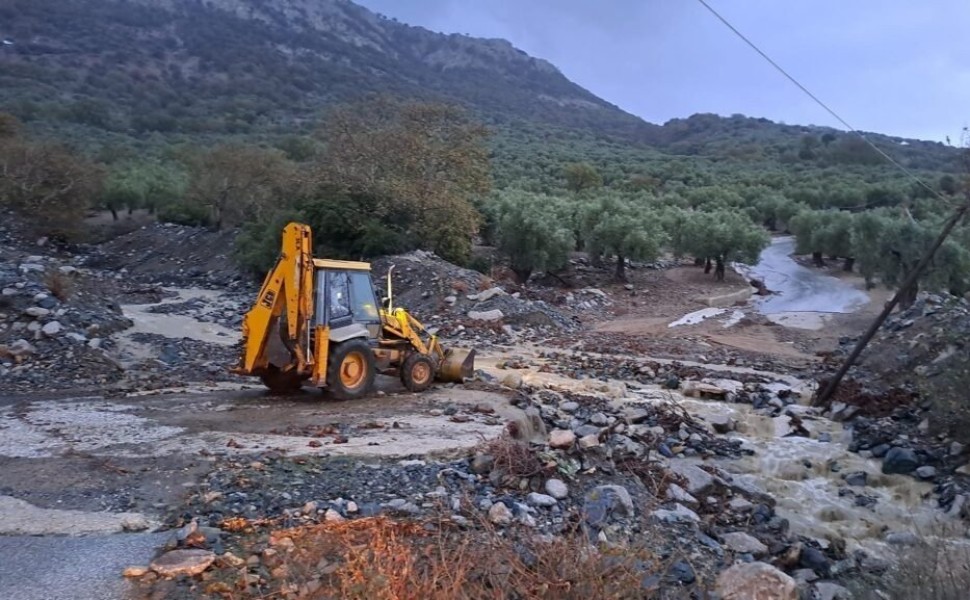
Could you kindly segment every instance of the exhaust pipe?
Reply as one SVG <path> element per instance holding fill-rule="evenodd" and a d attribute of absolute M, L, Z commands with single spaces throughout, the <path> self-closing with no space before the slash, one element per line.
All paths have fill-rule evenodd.
<path fill-rule="evenodd" d="M 436 379 L 441 382 L 462 383 L 467 379 L 471 379 L 474 374 L 474 360 L 476 353 L 475 349 L 469 350 L 454 348 L 446 351 L 443 359 L 438 370 Z"/>

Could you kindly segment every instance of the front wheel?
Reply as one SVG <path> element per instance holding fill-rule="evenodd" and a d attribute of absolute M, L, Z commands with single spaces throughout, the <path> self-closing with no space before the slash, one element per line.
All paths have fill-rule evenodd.
<path fill-rule="evenodd" d="M 331 393 L 339 399 L 356 399 L 367 395 L 373 390 L 376 373 L 376 366 L 373 353 L 367 342 L 361 339 L 353 339 L 338 344 L 332 348 L 328 361 L 327 386 Z"/>
<path fill-rule="evenodd" d="M 426 355 L 415 352 L 409 355 L 405 360 L 402 366 L 401 373 L 401 378 L 402 382 L 407 389 L 412 392 L 420 392 L 429 388 L 432 384 L 435 374 L 435 366 L 431 358 Z"/>

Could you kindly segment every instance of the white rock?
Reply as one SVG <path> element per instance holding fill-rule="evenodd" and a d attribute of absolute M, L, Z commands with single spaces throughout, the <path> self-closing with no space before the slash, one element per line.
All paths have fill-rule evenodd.
<path fill-rule="evenodd" d="M 556 499 L 565 499 L 568 495 L 568 485 L 559 479 L 550 479 L 546 481 L 545 490 L 549 495 Z"/>
<path fill-rule="evenodd" d="M 329 507 L 324 514 L 324 519 L 326 522 L 337 523 L 345 521 L 344 517 L 337 511 Z"/>
<path fill-rule="evenodd" d="M 101 347 L 102 343 L 102 339 L 100 338 L 93 338 L 87 341 L 88 345 L 88 346 L 94 349 L 97 349 Z"/>
<path fill-rule="evenodd" d="M 442 300 L 447 304 L 450 305 L 454 305 L 457 301 L 457 297 L 453 295 L 451 295 L 446 297 Z"/>
<path fill-rule="evenodd" d="M 701 495 L 711 487 L 714 483 L 714 477 L 705 471 L 694 465 L 674 463 L 670 466 L 670 470 L 683 477 L 687 480 L 687 491 L 693 495 Z"/>
<path fill-rule="evenodd" d="M 137 532 L 144 531 L 150 528 L 150 524 L 144 516 L 140 515 L 133 515 L 123 518 L 121 524 L 123 531 L 132 532 Z"/>
<path fill-rule="evenodd" d="M 494 321 L 502 319 L 504 315 L 501 310 L 497 309 L 486 311 L 469 311 L 467 314 L 470 319 L 478 321 Z"/>
<path fill-rule="evenodd" d="M 496 296 L 507 295 L 503 289 L 499 287 L 494 287 L 487 290 L 471 295 L 466 296 L 468 299 L 474 301 L 483 302 Z"/>
<path fill-rule="evenodd" d="M 833 582 L 816 582 L 815 588 L 818 600 L 852 600 L 854 596 L 848 589 Z"/>
<path fill-rule="evenodd" d="M 526 499 L 527 503 L 535 506 L 546 507 L 556 506 L 557 500 L 553 497 L 549 495 L 533 492 L 532 492 L 527 495 Z"/>
<path fill-rule="evenodd" d="M 36 306 L 32 306 L 24 309 L 24 314 L 36 318 L 44 317 L 50 314 L 50 310 L 42 307 Z"/>
<path fill-rule="evenodd" d="M 50 337 L 56 335 L 62 331 L 62 325 L 57 321 L 51 321 L 45 324 L 44 324 L 41 330 L 43 334 Z"/>
<path fill-rule="evenodd" d="M 513 515 L 510 509 L 503 502 L 497 502 L 490 507 L 488 511 L 488 516 L 491 523 L 498 525 L 507 525 L 511 523 L 513 519 Z"/>
<path fill-rule="evenodd" d="M 561 449 L 570 448 L 576 440 L 576 436 L 575 433 L 569 430 L 555 429 L 549 434 L 549 445 L 553 448 Z"/>
<path fill-rule="evenodd" d="M 651 513 L 653 517 L 660 521 L 669 523 L 684 522 L 699 522 L 700 518 L 695 512 L 680 504 L 675 504 L 674 509 L 660 509 L 656 510 Z"/>
<path fill-rule="evenodd" d="M 722 536 L 724 544 L 727 548 L 735 552 L 752 554 L 756 556 L 762 556 L 768 552 L 767 546 L 749 534 L 742 532 L 734 532 L 723 534 Z"/>
<path fill-rule="evenodd" d="M 504 374 L 500 380 L 500 384 L 511 389 L 518 389 L 522 384 L 522 374 L 516 371 L 511 371 Z"/>
<path fill-rule="evenodd" d="M 599 434 L 591 434 L 583 436 L 579 440 L 579 444 L 580 448 L 584 449 L 588 449 L 596 447 L 600 445 L 599 438 Z"/>
<path fill-rule="evenodd" d="M 697 499 L 680 486 L 672 482 L 668 487 L 667 494 L 667 498 L 674 501 L 690 505 L 697 505 L 698 503 Z"/>
<path fill-rule="evenodd" d="M 794 579 L 771 565 L 760 562 L 736 564 L 719 574 L 716 580 L 715 589 L 721 600 L 798 600 L 797 584 Z"/>

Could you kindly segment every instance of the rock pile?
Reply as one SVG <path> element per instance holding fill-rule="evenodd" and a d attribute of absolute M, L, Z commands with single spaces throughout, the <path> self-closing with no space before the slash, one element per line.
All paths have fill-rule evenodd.
<path fill-rule="evenodd" d="M 169 522 L 175 526 L 195 520 L 213 528 L 240 518 L 252 523 L 271 518 L 280 528 L 385 514 L 398 518 L 445 518 L 461 527 L 477 528 L 482 522 L 500 530 L 528 531 L 545 536 L 583 535 L 591 544 L 626 545 L 650 541 L 651 550 L 671 564 L 665 581 L 687 586 L 707 580 L 736 562 L 762 561 L 790 574 L 806 592 L 813 583 L 863 568 L 864 555 L 843 553 L 836 545 L 824 550 L 815 542 L 790 535 L 787 522 L 774 513 L 774 498 L 745 479 L 735 477 L 703 459 L 741 455 L 740 442 L 722 437 L 712 427 L 667 404 L 630 402 L 619 408 L 603 398 L 547 389 L 519 389 L 509 400 L 525 412 L 531 426 L 509 426 L 504 437 L 483 444 L 466 458 L 439 462 L 427 459 L 365 461 L 360 459 L 316 457 L 289 458 L 275 452 L 223 462 Z M 690 563 L 677 558 L 690 555 Z"/>

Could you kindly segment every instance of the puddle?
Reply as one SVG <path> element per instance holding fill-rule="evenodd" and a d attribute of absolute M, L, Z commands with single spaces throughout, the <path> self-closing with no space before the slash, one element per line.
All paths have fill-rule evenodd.
<path fill-rule="evenodd" d="M 138 333 L 152 334 L 175 339 L 187 338 L 204 342 L 226 346 L 231 346 L 237 343 L 241 336 L 241 332 L 215 323 L 199 321 L 191 316 L 174 314 L 150 312 L 155 307 L 184 302 L 194 299 L 201 299 L 216 305 L 223 294 L 217 291 L 194 288 L 163 288 L 167 291 L 177 293 L 175 297 L 165 299 L 156 304 L 126 304 L 121 306 L 123 314 L 133 321 L 133 326 L 116 335 L 118 359 L 124 364 L 157 358 L 159 352 L 152 345 L 134 341 L 131 336 Z"/>
<path fill-rule="evenodd" d="M 140 513 L 114 512 L 93 512 L 74 510 L 50 509 L 41 508 L 19 499 L 8 496 L 0 496 L 0 535 L 75 535 L 117 533 L 123 532 L 125 522 L 140 522 L 145 529 L 158 527 L 159 523 L 151 521 Z"/>

